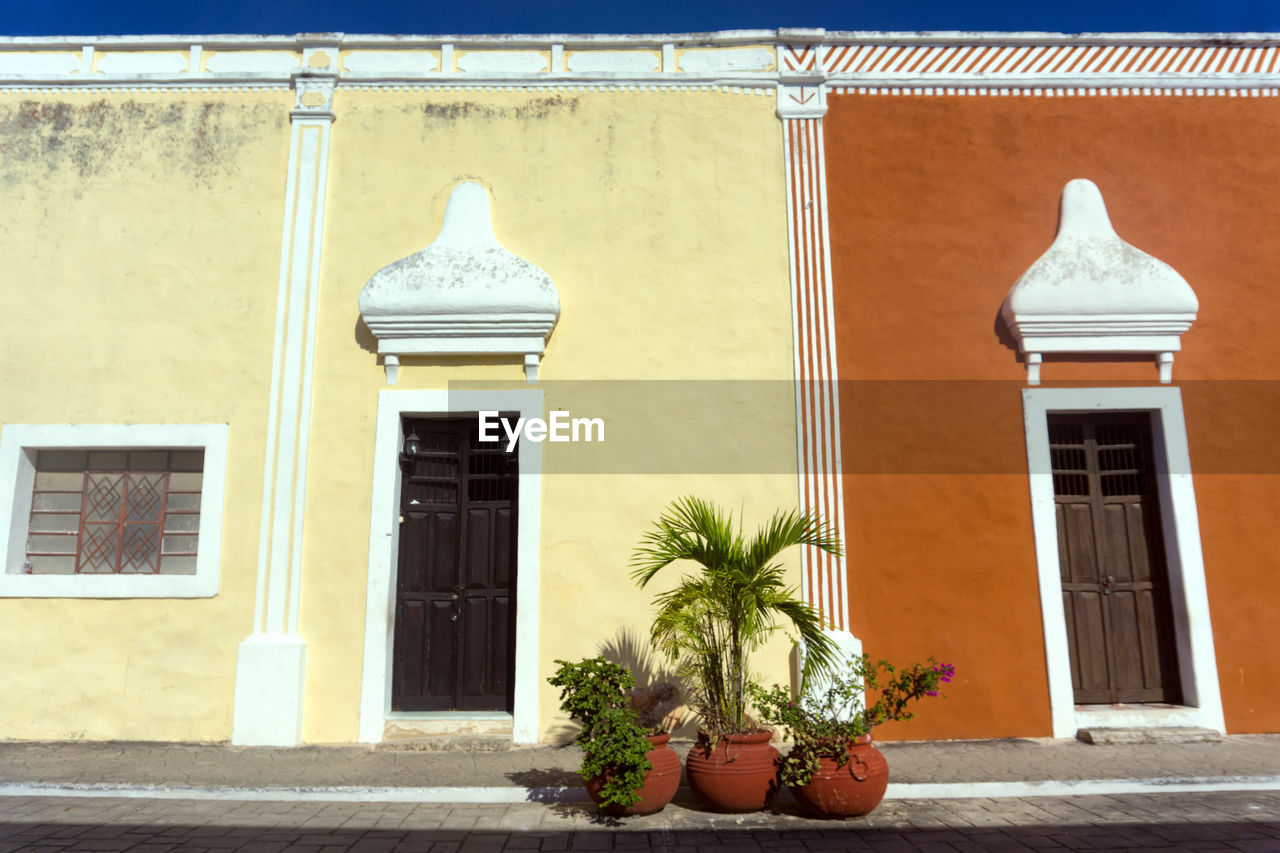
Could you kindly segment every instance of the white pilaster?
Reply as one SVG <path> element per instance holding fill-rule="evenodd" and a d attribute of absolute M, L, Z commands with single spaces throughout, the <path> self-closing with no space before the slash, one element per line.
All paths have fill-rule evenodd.
<path fill-rule="evenodd" d="M 821 46 L 817 46 L 816 70 L 783 73 L 777 96 L 777 115 L 783 121 L 793 322 L 801 509 L 819 513 L 843 541 L 844 525 L 835 332 L 822 121 L 827 106 Z M 850 632 L 845 558 L 809 551 L 802 555 L 802 590 L 806 601 L 823 614 L 829 629 L 842 638 L 842 649 L 860 649 L 860 643 Z"/>
<path fill-rule="evenodd" d="M 306 644 L 298 633 L 303 527 L 315 333 L 325 192 L 336 65 L 336 46 L 318 45 L 304 50 L 304 70 L 294 77 L 295 107 L 291 112 L 291 139 L 286 191 L 269 411 L 253 633 L 239 646 L 232 740 L 233 744 L 293 746 L 301 742 Z"/>

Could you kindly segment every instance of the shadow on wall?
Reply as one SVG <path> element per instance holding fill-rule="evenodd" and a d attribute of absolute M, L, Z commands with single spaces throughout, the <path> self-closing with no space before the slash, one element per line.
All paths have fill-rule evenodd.
<path fill-rule="evenodd" d="M 693 739 L 697 737 L 697 715 L 684 704 L 688 692 L 675 671 L 654 654 L 646 635 L 621 627 L 613 637 L 597 647 L 596 654 L 615 664 L 626 667 L 635 677 L 635 686 L 632 691 L 632 706 L 640 713 L 639 722 L 646 727 L 661 726 L 678 739 Z M 581 729 L 577 723 L 565 721 L 548 732 L 548 742 L 569 745 Z"/>
<path fill-rule="evenodd" d="M 993 332 L 999 344 L 1005 348 L 1013 351 L 1016 355 L 1019 363 L 1023 363 L 1025 359 L 1019 348 L 1018 341 L 1009 328 L 1007 323 L 1002 314 L 1003 303 L 997 308 L 993 326 Z"/>
<path fill-rule="evenodd" d="M 696 738 L 697 730 L 694 713 L 685 705 L 685 698 L 688 694 L 676 671 L 655 655 L 647 637 L 628 628 L 620 628 L 612 638 L 604 642 L 598 649 L 598 653 L 610 662 L 624 666 L 634 675 L 636 685 L 632 692 L 632 705 L 640 714 L 640 723 L 647 727 L 660 725 L 678 738 Z"/>

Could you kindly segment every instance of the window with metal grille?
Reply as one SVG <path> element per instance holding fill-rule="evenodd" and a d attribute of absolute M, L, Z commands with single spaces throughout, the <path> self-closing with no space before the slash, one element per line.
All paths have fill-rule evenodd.
<path fill-rule="evenodd" d="M 205 451 L 187 449 L 103 450 L 39 450 L 36 457 L 26 555 L 31 574 L 195 574 Z"/>

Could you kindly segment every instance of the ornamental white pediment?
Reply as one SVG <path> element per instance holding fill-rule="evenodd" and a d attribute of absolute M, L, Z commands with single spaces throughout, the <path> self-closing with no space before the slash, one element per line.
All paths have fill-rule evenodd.
<path fill-rule="evenodd" d="M 1039 384 L 1039 367 L 1044 353 L 1151 353 L 1156 357 L 1162 383 L 1171 381 L 1173 353 L 1180 350 L 1180 336 L 1189 329 L 1198 311 L 1198 299 L 1187 281 L 1169 265 L 1122 240 L 1111 225 L 1099 188 L 1090 180 L 1071 180 L 1062 191 L 1059 231 L 1049 249 L 1019 278 L 1004 301 L 1001 314 L 1026 358 L 1029 384 Z"/>
<path fill-rule="evenodd" d="M 478 184 L 466 181 L 454 188 L 448 200 L 440 233 L 429 246 L 382 268 L 369 279 L 359 295 L 359 309 L 363 320 L 378 341 L 378 353 L 384 356 L 389 384 L 395 384 L 399 358 L 405 355 L 523 355 L 527 380 L 536 381 L 538 363 L 561 311 L 558 294 L 550 276 L 537 266 L 500 246 L 493 231 L 488 192 Z"/>

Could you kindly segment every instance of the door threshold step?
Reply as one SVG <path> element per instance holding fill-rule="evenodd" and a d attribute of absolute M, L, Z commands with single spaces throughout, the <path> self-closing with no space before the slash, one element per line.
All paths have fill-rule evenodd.
<path fill-rule="evenodd" d="M 512 737 L 508 735 L 482 735 L 442 734 L 416 737 L 405 737 L 384 741 L 376 745 L 375 749 L 383 751 L 461 752 L 496 752 L 507 751 L 512 748 Z"/>
<path fill-rule="evenodd" d="M 443 736 L 481 736 L 504 737 L 510 740 L 513 732 L 512 719 L 508 716 L 492 719 L 452 715 L 438 718 L 387 720 L 382 737 L 383 742 L 410 739 Z"/>
<path fill-rule="evenodd" d="M 1097 745 L 1164 744 L 1215 742 L 1222 740 L 1222 734 L 1212 729 L 1193 727 L 1155 727 L 1133 728 L 1109 727 L 1080 728 L 1076 736 L 1081 742 Z"/>

